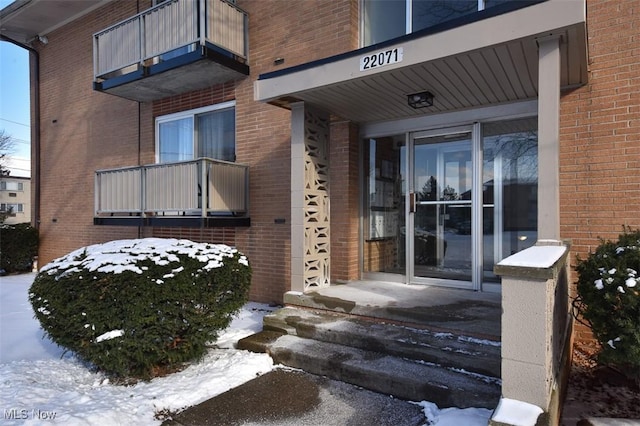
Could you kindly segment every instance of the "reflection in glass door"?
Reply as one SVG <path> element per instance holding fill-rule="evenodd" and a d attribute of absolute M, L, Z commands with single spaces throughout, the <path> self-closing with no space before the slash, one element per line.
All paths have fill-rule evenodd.
<path fill-rule="evenodd" d="M 472 249 L 472 193 L 473 171 L 472 144 L 471 131 L 444 135 L 415 134 L 413 140 L 413 204 L 412 208 L 413 218 L 413 278 L 434 278 L 446 280 L 458 280 L 468 283 L 472 281 L 473 256 Z"/>

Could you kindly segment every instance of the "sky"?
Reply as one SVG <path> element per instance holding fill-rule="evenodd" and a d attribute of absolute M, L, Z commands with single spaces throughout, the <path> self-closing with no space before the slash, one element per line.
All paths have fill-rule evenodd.
<path fill-rule="evenodd" d="M 0 41 L 0 130 L 4 130 L 6 134 L 14 138 L 13 165 L 12 175 L 28 176 L 30 168 L 30 105 L 29 82 L 29 55 L 27 51 L 8 42 Z M 13 0 L 0 0 L 0 9 L 6 7 Z"/>

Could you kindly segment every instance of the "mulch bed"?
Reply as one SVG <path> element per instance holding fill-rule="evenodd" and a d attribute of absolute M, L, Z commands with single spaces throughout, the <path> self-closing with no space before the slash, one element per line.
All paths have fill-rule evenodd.
<path fill-rule="evenodd" d="M 596 359 L 599 348 L 596 342 L 576 342 L 573 351 L 573 359 L 561 424 L 565 426 L 585 425 L 590 424 L 583 420 L 590 417 L 602 417 L 632 419 L 640 419 L 640 389 L 637 384 L 612 368 L 598 365 Z"/>

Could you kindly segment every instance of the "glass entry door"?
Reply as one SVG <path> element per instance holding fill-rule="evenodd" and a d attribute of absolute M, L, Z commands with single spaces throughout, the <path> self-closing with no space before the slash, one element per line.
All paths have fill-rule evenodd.
<path fill-rule="evenodd" d="M 397 133 L 366 139 L 364 146 L 364 213 L 362 255 L 363 274 L 369 279 L 417 284 L 440 285 L 490 291 L 499 287 L 499 278 L 493 274 L 493 266 L 502 259 L 534 244 L 537 239 L 537 117 L 514 119 L 410 133 Z"/>
<path fill-rule="evenodd" d="M 409 249 L 413 263 L 412 281 L 420 282 L 422 278 L 436 279 L 444 281 L 455 280 L 458 286 L 467 287 L 471 285 L 474 265 L 474 256 L 472 232 L 473 156 L 472 133 L 470 129 L 462 132 L 444 133 L 425 132 L 414 134 L 412 138 L 412 164 L 409 218 L 409 222 L 413 229 L 413 236 Z"/>

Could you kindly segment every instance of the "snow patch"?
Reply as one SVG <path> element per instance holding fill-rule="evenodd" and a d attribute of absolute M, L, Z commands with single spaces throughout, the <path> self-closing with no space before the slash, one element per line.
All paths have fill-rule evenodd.
<path fill-rule="evenodd" d="M 501 398 L 492 418 L 493 421 L 499 423 L 503 423 L 515 426 L 534 426 L 536 423 L 539 416 L 544 411 L 539 407 L 525 402 L 507 398 Z"/>
<path fill-rule="evenodd" d="M 614 344 L 616 342 L 622 341 L 620 337 L 617 337 L 617 338 L 607 341 L 608 347 L 609 345 L 612 349 L 616 349 L 616 348 Z"/>
<path fill-rule="evenodd" d="M 124 335 L 124 330 L 119 329 L 121 330 L 114 330 L 104 333 L 96 338 L 96 343 L 100 343 L 100 342 L 113 339 Z"/>
<path fill-rule="evenodd" d="M 500 261 L 497 265 L 502 266 L 526 267 L 535 268 L 549 268 L 555 264 L 555 262 L 563 256 L 567 248 L 564 246 L 552 246 L 533 246 L 512 255 Z"/>
<path fill-rule="evenodd" d="M 127 271 L 131 271 L 141 275 L 148 268 L 136 266 L 140 261 L 150 260 L 161 267 L 180 260 L 177 255 L 185 255 L 198 260 L 206 264 L 205 269 L 217 268 L 223 265 L 223 260 L 237 253 L 236 249 L 223 244 L 217 244 L 197 243 L 187 240 L 155 238 L 147 238 L 143 239 L 119 240 L 89 246 L 76 250 L 45 265 L 40 271 L 59 277 L 85 269 L 91 271 L 118 274 Z M 166 278 L 184 271 L 184 267 L 177 267 L 164 277 Z M 239 262 L 249 265 L 245 256 L 240 257 Z"/>
<path fill-rule="evenodd" d="M 497 341 L 494 341 L 486 339 L 480 339 L 472 337 L 466 336 L 458 336 L 458 340 L 464 342 L 474 343 L 477 344 L 490 346 L 499 347 L 501 346 L 501 342 Z"/>
<path fill-rule="evenodd" d="M 451 408 L 439 409 L 437 405 L 431 402 L 425 401 L 415 403 L 421 406 L 427 422 L 425 426 L 486 426 L 491 415 L 491 410 L 483 408 L 467 408 L 463 409 L 455 408 Z"/>

